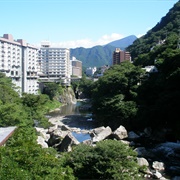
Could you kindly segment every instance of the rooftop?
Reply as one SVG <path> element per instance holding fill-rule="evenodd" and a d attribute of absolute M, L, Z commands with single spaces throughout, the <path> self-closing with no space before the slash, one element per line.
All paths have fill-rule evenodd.
<path fill-rule="evenodd" d="M 14 131 L 17 127 L 15 126 L 11 126 L 13 127 L 0 127 L 0 146 L 4 145 L 4 144 L 9 138 L 13 133 Z"/>

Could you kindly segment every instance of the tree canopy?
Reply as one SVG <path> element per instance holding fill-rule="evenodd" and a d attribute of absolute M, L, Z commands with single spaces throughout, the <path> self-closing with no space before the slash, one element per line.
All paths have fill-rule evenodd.
<path fill-rule="evenodd" d="M 110 127 L 114 129 L 118 127 L 122 124 L 130 128 L 129 123 L 133 120 L 136 115 L 137 109 L 137 105 L 135 101 L 137 94 L 138 83 L 140 83 L 142 75 L 143 75 L 144 71 L 139 67 L 134 66 L 134 65 L 127 61 L 125 61 L 119 65 L 115 65 L 105 72 L 103 77 L 99 78 L 99 79 L 94 85 L 92 100 L 93 104 L 93 113 L 95 114 L 98 124 L 112 126 Z"/>

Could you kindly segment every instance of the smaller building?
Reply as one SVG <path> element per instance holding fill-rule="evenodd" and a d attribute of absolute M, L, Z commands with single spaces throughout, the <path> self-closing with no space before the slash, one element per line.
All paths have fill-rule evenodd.
<path fill-rule="evenodd" d="M 120 48 L 116 48 L 114 52 L 113 53 L 113 60 L 112 64 L 115 65 L 115 64 L 119 64 L 124 61 L 126 60 L 131 62 L 131 56 L 129 52 L 121 50 Z"/>
<path fill-rule="evenodd" d="M 104 73 L 108 68 L 109 70 L 109 65 L 103 65 L 105 66 L 101 66 L 101 73 L 104 74 Z"/>
<path fill-rule="evenodd" d="M 141 69 L 143 69 L 148 73 L 154 73 L 158 72 L 158 69 L 153 65 L 149 66 L 145 66 L 144 68 Z"/>
<path fill-rule="evenodd" d="M 86 70 L 86 75 L 89 76 L 93 76 L 94 74 L 97 70 L 97 68 L 95 67 L 91 68 L 93 67 L 88 67 Z"/>
<path fill-rule="evenodd" d="M 82 78 L 82 63 L 79 59 L 78 61 L 75 57 L 72 57 L 71 64 L 72 70 L 71 75 L 74 76 L 79 77 L 77 78 Z"/>

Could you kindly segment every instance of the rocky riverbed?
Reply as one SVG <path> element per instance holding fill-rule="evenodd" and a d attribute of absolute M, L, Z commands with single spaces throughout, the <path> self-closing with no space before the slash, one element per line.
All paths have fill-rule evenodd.
<path fill-rule="evenodd" d="M 151 138 L 152 136 L 152 132 L 146 129 L 142 132 L 137 133 L 133 132 L 128 132 L 122 125 L 113 132 L 110 127 L 96 127 L 93 122 L 89 115 L 83 115 L 78 113 L 65 115 L 59 115 L 58 111 L 57 109 L 57 114 L 53 112 L 53 116 L 50 115 L 49 121 L 51 122 L 52 126 L 48 129 L 36 128 L 39 133 L 38 139 L 38 143 L 42 145 L 43 148 L 53 147 L 61 152 L 66 151 L 71 151 L 72 145 L 77 145 L 80 143 L 85 143 L 91 145 L 95 145 L 96 142 L 106 139 L 112 139 L 120 141 L 127 144 L 133 148 L 138 154 L 138 160 L 139 165 L 143 165 L 147 166 L 148 170 L 145 174 L 145 179 L 171 179 L 176 180 L 180 179 L 180 143 L 176 142 L 165 142 L 156 144 L 152 144 Z M 81 134 L 90 134 L 90 139 L 80 142 L 73 136 L 73 132 Z M 152 145 L 147 146 L 147 142 Z"/>

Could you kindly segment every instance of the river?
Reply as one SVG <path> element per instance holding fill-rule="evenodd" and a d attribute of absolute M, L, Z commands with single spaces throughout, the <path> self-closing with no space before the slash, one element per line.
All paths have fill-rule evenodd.
<path fill-rule="evenodd" d="M 149 157 L 147 156 L 143 156 L 146 158 L 150 160 L 152 157 L 152 160 L 157 161 L 164 162 L 164 163 L 166 167 L 166 173 L 170 174 L 170 176 L 180 176 L 180 143 L 170 142 L 164 142 L 166 143 L 161 143 L 157 145 L 152 145 L 152 147 L 150 148 L 145 147 L 146 150 L 148 155 L 150 155 Z M 79 101 L 75 104 L 71 104 L 65 105 L 60 108 L 60 110 L 52 112 L 49 115 L 58 119 L 62 119 L 63 124 L 64 124 L 72 128 L 79 128 L 82 130 L 89 130 L 95 128 L 96 128 L 96 126 L 92 118 L 92 115 L 90 111 L 84 111 L 81 110 L 82 104 L 83 103 Z M 90 137 L 88 133 L 78 133 L 72 132 L 73 136 L 80 142 L 81 142 L 85 140 L 90 139 Z"/>
<path fill-rule="evenodd" d="M 78 100 L 76 104 L 68 104 L 61 107 L 60 110 L 54 111 L 48 114 L 52 117 L 57 119 L 61 119 L 62 123 L 70 127 L 71 128 L 79 128 L 82 130 L 90 130 L 96 127 L 94 122 L 92 118 L 92 113 L 88 110 L 82 110 L 83 102 L 79 101 Z M 85 140 L 90 139 L 90 135 L 86 133 L 80 133 L 72 132 L 73 136 L 80 142 L 84 141 Z"/>

